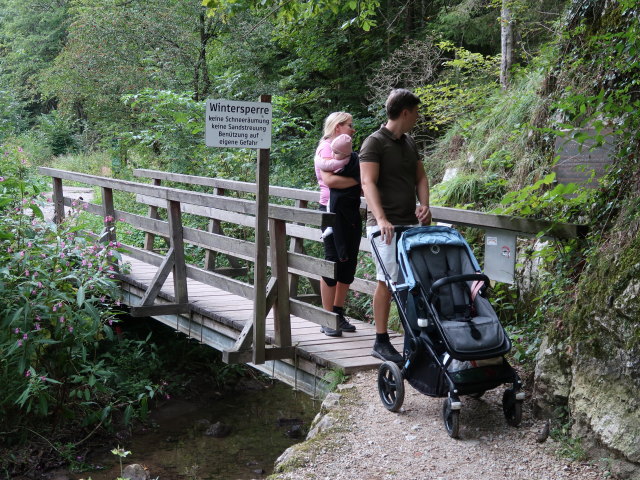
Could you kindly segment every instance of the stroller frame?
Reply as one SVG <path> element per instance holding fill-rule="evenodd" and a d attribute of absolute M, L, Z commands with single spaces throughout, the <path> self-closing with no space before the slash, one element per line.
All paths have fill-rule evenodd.
<path fill-rule="evenodd" d="M 440 289 L 452 284 L 476 282 L 484 284 L 477 295 L 484 299 L 489 278 L 482 273 L 473 253 L 462 236 L 453 228 L 438 226 L 421 227 L 395 227 L 396 242 L 400 243 L 402 234 L 410 230 L 413 234 L 428 233 L 451 235 L 460 239 L 460 245 L 465 247 L 472 267 L 478 273 L 465 273 L 447 276 L 434 281 L 427 292 L 419 280 L 414 277 L 410 260 L 405 251 L 397 248 L 398 266 L 403 283 L 396 284 L 389 274 L 374 240 L 381 232 L 376 232 L 370 236 L 372 249 L 385 276 L 385 282 L 398 308 L 398 312 L 405 334 L 402 365 L 385 360 L 378 369 L 378 386 L 380 398 L 385 408 L 395 413 L 400 409 L 404 400 L 404 378 L 421 393 L 434 397 L 444 397 L 442 412 L 445 428 L 452 438 L 459 438 L 459 416 L 462 405 L 460 396 L 465 394 L 479 399 L 486 391 L 507 383 L 512 385 L 503 392 L 502 405 L 507 424 L 518 427 L 522 418 L 522 405 L 525 395 L 522 390 L 522 382 L 518 374 L 503 357 L 511 348 L 511 342 L 496 317 L 493 328 L 503 336 L 503 340 L 478 352 L 464 351 L 456 344 L 434 304 Z M 476 367 L 458 372 L 448 370 L 455 359 L 459 361 L 495 359 L 502 358 L 502 363 Z M 416 321 L 411 322 L 410 313 L 415 314 Z M 492 312 L 492 308 L 485 297 L 484 301 Z M 409 312 L 412 301 L 415 311 Z M 471 299 L 472 309 L 474 301 L 472 295 Z"/>

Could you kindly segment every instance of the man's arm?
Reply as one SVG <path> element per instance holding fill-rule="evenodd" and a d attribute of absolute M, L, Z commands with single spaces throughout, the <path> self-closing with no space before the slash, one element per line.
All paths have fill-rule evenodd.
<path fill-rule="evenodd" d="M 320 171 L 323 182 L 330 188 L 342 189 L 354 186 L 358 184 L 357 180 L 352 177 L 337 175 L 332 172 L 322 170 Z"/>
<path fill-rule="evenodd" d="M 377 224 L 380 229 L 382 238 L 387 244 L 391 243 L 394 231 L 393 225 L 387 219 L 381 204 L 380 196 L 377 184 L 379 173 L 379 164 L 374 162 L 361 162 L 360 167 L 362 188 L 367 202 L 367 207 L 372 213 L 376 220 Z"/>
<path fill-rule="evenodd" d="M 432 218 L 429 201 L 429 183 L 424 168 L 423 163 L 419 161 L 416 168 L 416 194 L 420 204 L 416 209 L 416 216 L 422 225 L 427 225 L 431 223 Z"/>

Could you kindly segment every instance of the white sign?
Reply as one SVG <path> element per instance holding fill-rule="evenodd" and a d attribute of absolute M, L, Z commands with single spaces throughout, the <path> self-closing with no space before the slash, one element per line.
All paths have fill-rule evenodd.
<path fill-rule="evenodd" d="M 516 233 L 502 230 L 486 229 L 486 233 L 484 267 L 484 272 L 490 279 L 511 284 L 515 283 L 514 277 L 516 258 Z"/>
<path fill-rule="evenodd" d="M 272 118 L 272 104 L 267 102 L 241 102 L 219 99 L 215 100 L 207 100 L 205 116 L 205 141 L 207 146 L 263 149 L 270 148 L 271 144 Z"/>

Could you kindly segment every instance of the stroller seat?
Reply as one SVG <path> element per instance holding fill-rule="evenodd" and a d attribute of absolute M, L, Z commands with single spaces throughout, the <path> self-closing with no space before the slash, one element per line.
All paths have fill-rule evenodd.
<path fill-rule="evenodd" d="M 411 250 L 409 257 L 413 273 L 427 299 L 433 306 L 438 316 L 438 326 L 452 356 L 459 359 L 476 359 L 487 358 L 505 353 L 510 349 L 510 344 L 495 312 L 487 299 L 480 295 L 472 295 L 472 281 L 455 281 L 451 283 L 445 283 L 434 291 L 432 288 L 437 281 L 454 277 L 459 275 L 476 273 L 466 248 L 458 245 L 441 245 L 425 245 Z"/>

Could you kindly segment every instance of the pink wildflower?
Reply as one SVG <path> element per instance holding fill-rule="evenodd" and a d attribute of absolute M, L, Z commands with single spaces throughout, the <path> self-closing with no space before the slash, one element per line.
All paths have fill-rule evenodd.
<path fill-rule="evenodd" d="M 59 318 L 59 322 L 62 323 L 66 322 L 65 321 L 65 317 L 64 316 L 60 316 Z"/>
<path fill-rule="evenodd" d="M 19 334 L 20 333 L 20 329 L 18 328 L 17 327 L 14 331 L 15 334 Z"/>
<path fill-rule="evenodd" d="M 42 328 L 41 327 L 40 323 L 35 323 L 35 330 L 38 331 Z"/>
<path fill-rule="evenodd" d="M 31 372 L 28 370 L 26 370 L 25 373 L 25 377 L 27 377 L 27 378 L 31 376 Z"/>
<path fill-rule="evenodd" d="M 21 347 L 23 345 L 23 341 L 22 340 L 18 340 L 17 343 L 18 347 Z"/>
<path fill-rule="evenodd" d="M 69 325 L 68 330 L 71 334 L 73 331 L 74 330 L 72 326 L 70 326 Z"/>

